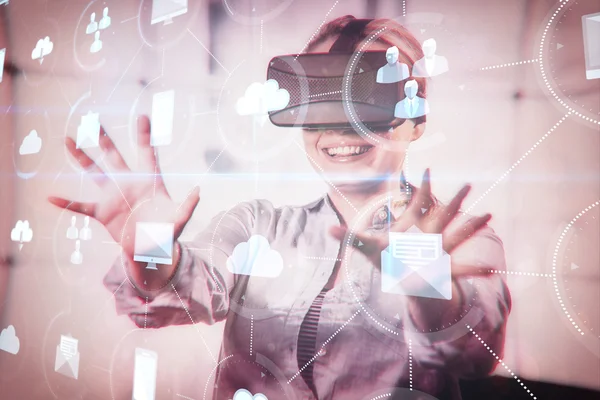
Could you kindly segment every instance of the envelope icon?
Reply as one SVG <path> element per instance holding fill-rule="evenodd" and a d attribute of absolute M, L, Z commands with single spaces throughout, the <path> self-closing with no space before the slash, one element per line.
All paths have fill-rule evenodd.
<path fill-rule="evenodd" d="M 452 296 L 451 259 L 449 255 L 442 248 L 442 234 L 430 234 L 421 232 L 418 228 L 414 227 L 406 232 L 390 232 L 390 245 L 381 254 L 381 291 L 387 293 L 450 300 Z"/>
<path fill-rule="evenodd" d="M 79 368 L 80 354 L 77 350 L 77 340 L 68 336 L 61 336 L 61 343 L 56 348 L 55 367 L 55 371 L 63 375 L 74 379 L 78 379 L 78 372 Z"/>

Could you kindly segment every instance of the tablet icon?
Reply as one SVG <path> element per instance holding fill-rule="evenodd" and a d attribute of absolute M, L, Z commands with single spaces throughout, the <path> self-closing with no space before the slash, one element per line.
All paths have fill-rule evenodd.
<path fill-rule="evenodd" d="M 600 78 L 600 13 L 593 14 L 585 15 L 582 18 L 583 30 L 584 46 L 586 70 L 586 77 L 588 80 Z"/>
<path fill-rule="evenodd" d="M 100 129 L 99 114 L 88 111 L 87 114 L 82 116 L 77 131 L 76 148 L 81 149 L 98 147 L 99 145 Z"/>

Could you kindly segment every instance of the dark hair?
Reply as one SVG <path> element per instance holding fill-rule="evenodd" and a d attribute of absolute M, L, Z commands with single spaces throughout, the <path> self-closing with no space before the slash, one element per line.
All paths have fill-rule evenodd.
<path fill-rule="evenodd" d="M 389 19 L 375 19 L 366 25 L 364 32 L 367 38 L 370 37 L 381 29 L 385 29 L 377 38 L 375 42 L 382 43 L 389 46 L 396 46 L 399 50 L 399 61 L 408 65 L 410 71 L 412 71 L 415 62 L 424 57 L 422 46 L 412 33 L 397 21 Z M 351 21 L 357 19 L 351 15 L 346 15 L 337 18 L 323 25 L 314 37 L 310 41 L 306 47 L 305 53 L 313 52 L 314 48 L 331 38 L 335 38 L 339 36 L 345 26 Z M 416 81 L 419 87 L 417 95 L 422 98 L 426 97 L 427 87 L 425 78 L 416 77 L 412 77 L 408 79 Z M 422 116 L 414 119 L 415 124 L 417 125 L 426 121 L 426 116 Z M 404 81 L 400 88 L 401 92 L 399 98 L 404 98 Z"/>

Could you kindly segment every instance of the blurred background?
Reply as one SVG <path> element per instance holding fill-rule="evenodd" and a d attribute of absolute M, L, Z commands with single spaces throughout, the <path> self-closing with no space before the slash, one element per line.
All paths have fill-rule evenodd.
<path fill-rule="evenodd" d="M 84 398 L 89 399 L 126 398 L 131 389 L 133 349 L 142 342 L 159 353 L 158 398 L 208 399 L 215 368 L 204 342 L 217 354 L 224 326 L 180 326 L 157 330 L 139 329 L 125 316 L 117 316 L 112 295 L 102 284 L 103 276 L 119 255 L 119 247 L 102 227 L 91 220 L 92 240 L 81 245 L 82 263 L 74 267 L 70 262 L 74 244 L 63 234 L 71 225 L 71 215 L 46 202 L 49 195 L 91 201 L 101 193 L 64 148 L 64 137 L 75 137 L 83 119 L 95 114 L 134 168 L 137 162 L 134 122 L 139 113 L 151 113 L 151 94 L 172 89 L 176 94 L 172 144 L 158 150 L 168 189 L 175 199 L 183 200 L 192 187 L 201 185 L 201 201 L 181 240 L 190 240 L 217 213 L 247 199 L 267 198 L 277 205 L 307 203 L 327 190 L 295 142 L 301 140 L 299 131 L 263 126 L 252 149 L 249 124 L 231 118 L 227 111 L 234 95 L 254 81 L 265 80 L 267 62 L 274 56 L 300 52 L 324 21 L 345 15 L 394 18 L 404 22 L 420 41 L 435 37 L 438 53 L 449 59 L 450 73 L 429 83 L 430 113 L 425 136 L 409 148 L 407 178 L 418 186 L 423 169 L 431 166 L 434 194 L 446 201 L 466 181 L 475 187 L 465 203 L 470 214 L 493 213 L 491 225 L 504 241 L 513 308 L 509 319 L 504 361 L 512 373 L 530 382 L 529 387 L 538 398 L 556 398 L 564 386 L 600 391 L 600 227 L 600 79 L 586 79 L 585 53 L 600 49 L 600 35 L 583 40 L 582 16 L 600 12 L 600 1 L 512 0 L 255 0 L 189 0 L 186 12 L 152 16 L 152 1 L 0 0 L 0 177 L 0 328 L 14 351 L 0 350 L 0 391 L 6 399 Z M 79 379 L 66 379 L 54 371 L 56 349 L 61 334 L 78 338 Z M 532 398 L 500 364 L 494 378 L 465 388 L 465 399 L 472 388 L 491 390 L 497 398 Z M 10 236 L 18 221 L 27 221 L 33 236 Z M 92 12 L 99 24 L 97 36 L 89 26 Z M 25 140 L 33 139 L 32 152 L 22 151 Z M 18 338 L 18 349 L 7 339 L 11 334 Z M 557 384 L 551 389 L 535 382 Z M 84 226 L 80 216 L 75 225 Z"/>

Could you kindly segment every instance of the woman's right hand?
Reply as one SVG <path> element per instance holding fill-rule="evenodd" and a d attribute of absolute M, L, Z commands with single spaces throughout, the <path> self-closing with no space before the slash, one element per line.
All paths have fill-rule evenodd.
<path fill-rule="evenodd" d="M 104 225 L 115 241 L 121 245 L 125 255 L 133 269 L 128 273 L 138 287 L 157 287 L 153 283 L 164 281 L 171 276 L 179 260 L 180 250 L 177 245 L 177 240 L 192 215 L 195 208 L 199 201 L 199 188 L 195 188 L 181 205 L 175 204 L 167 192 L 157 161 L 154 149 L 150 144 L 150 122 L 147 116 L 139 116 L 137 123 L 138 155 L 140 169 L 134 173 L 129 167 L 109 136 L 101 128 L 100 137 L 100 146 L 104 153 L 104 162 L 102 168 L 81 149 L 77 149 L 75 141 L 70 138 L 65 139 L 67 148 L 79 163 L 92 177 L 102 190 L 103 198 L 96 202 L 87 203 L 56 197 L 49 197 L 50 202 L 59 207 L 92 217 Z M 161 266 L 158 271 L 146 270 L 145 264 L 133 262 L 135 230 L 137 221 L 146 222 L 170 222 L 174 224 L 174 242 L 173 261 L 170 266 Z"/>

